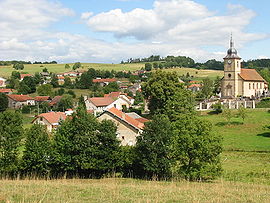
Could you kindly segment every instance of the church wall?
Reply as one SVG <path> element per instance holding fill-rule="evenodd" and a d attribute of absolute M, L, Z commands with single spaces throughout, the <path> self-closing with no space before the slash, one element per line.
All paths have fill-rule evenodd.
<path fill-rule="evenodd" d="M 244 84 L 244 95 L 242 96 L 248 97 L 257 96 L 261 96 L 263 94 L 264 90 L 264 82 L 247 81 L 245 81 Z"/>

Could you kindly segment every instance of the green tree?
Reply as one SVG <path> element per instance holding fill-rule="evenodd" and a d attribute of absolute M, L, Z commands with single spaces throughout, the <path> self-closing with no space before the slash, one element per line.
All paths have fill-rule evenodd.
<path fill-rule="evenodd" d="M 217 76 L 214 82 L 214 91 L 213 89 L 214 94 L 219 94 L 221 91 L 221 78 L 218 76 Z"/>
<path fill-rule="evenodd" d="M 69 89 L 73 88 L 73 84 L 70 78 L 69 77 L 65 77 L 64 80 L 64 85 L 62 85 L 66 88 L 70 88 Z"/>
<path fill-rule="evenodd" d="M 0 113 L 0 124 L 1 122 L 0 129 L 0 176 L 7 175 L 13 175 L 17 172 L 18 162 L 19 148 L 21 145 L 21 141 L 23 133 L 22 120 L 21 115 L 22 114 L 5 111 L 7 112 Z"/>
<path fill-rule="evenodd" d="M 20 72 L 16 71 L 12 71 L 11 78 L 16 79 L 20 79 Z"/>
<path fill-rule="evenodd" d="M 99 177 L 104 173 L 111 171 L 116 167 L 117 161 L 116 161 L 119 144 L 116 138 L 116 127 L 111 121 L 104 121 L 101 125 L 92 114 L 88 114 L 83 108 L 78 108 L 76 113 L 73 114 L 71 118 L 64 121 L 54 137 L 54 149 L 55 147 L 53 169 L 56 174 L 65 173 L 70 176 L 77 175 L 84 177 Z"/>
<path fill-rule="evenodd" d="M 238 116 L 242 118 L 243 122 L 244 122 L 244 121 L 247 117 L 247 111 L 244 107 L 240 107 L 238 110 Z"/>
<path fill-rule="evenodd" d="M 81 67 L 81 63 L 80 62 L 76 62 L 73 66 L 72 69 L 75 70 Z"/>
<path fill-rule="evenodd" d="M 22 82 L 29 88 L 29 92 L 27 93 L 32 93 L 36 92 L 36 81 L 34 77 L 31 77 L 27 76 L 26 78 L 25 76 Z"/>
<path fill-rule="evenodd" d="M 146 99 L 148 99 L 149 103 L 149 108 L 152 114 L 158 113 L 158 112 L 162 113 L 166 113 L 166 109 L 165 106 L 167 102 L 168 101 L 172 98 L 179 89 L 183 89 L 184 87 L 180 84 L 178 79 L 177 74 L 163 71 L 159 70 L 155 71 L 145 84 L 144 82 L 142 86 L 143 93 Z"/>
<path fill-rule="evenodd" d="M 107 94 L 111 92 L 119 91 L 119 86 L 117 82 L 113 82 L 109 83 L 109 84 L 105 86 L 103 90 L 104 90 L 105 94 Z"/>
<path fill-rule="evenodd" d="M 203 98 L 208 99 L 213 95 L 214 86 L 213 85 L 213 81 L 208 78 L 204 78 L 206 79 L 203 79 L 203 82 L 201 92 L 203 96 Z"/>
<path fill-rule="evenodd" d="M 63 96 L 59 102 L 57 108 L 58 111 L 62 111 L 62 112 L 66 110 L 66 109 L 73 108 L 73 100 L 71 95 L 63 95 Z"/>
<path fill-rule="evenodd" d="M 8 107 L 8 98 L 7 97 L 4 93 L 0 93 L 0 112 L 1 112 L 5 111 Z"/>
<path fill-rule="evenodd" d="M 137 142 L 135 148 L 137 156 L 138 169 L 137 174 L 138 176 L 151 178 L 155 177 L 159 179 L 162 178 L 168 178 L 171 176 L 170 169 L 170 160 L 169 151 L 170 141 L 172 134 L 170 121 L 166 115 L 157 115 L 153 117 L 153 120 L 147 123 L 142 134 L 137 138 Z"/>
<path fill-rule="evenodd" d="M 65 64 L 65 69 L 70 69 L 70 65 L 69 64 Z"/>
<path fill-rule="evenodd" d="M 20 63 L 17 63 L 13 65 L 13 68 L 17 70 L 23 70 L 24 69 L 24 65 Z"/>
<path fill-rule="evenodd" d="M 43 96 L 52 96 L 53 94 L 53 86 L 50 84 L 43 84 L 45 85 L 40 85 L 37 89 L 38 95 Z"/>
<path fill-rule="evenodd" d="M 45 176 L 49 174 L 50 168 L 51 151 L 52 151 L 50 142 L 49 137 L 45 128 L 46 127 L 36 124 L 34 124 L 31 128 L 26 131 L 26 135 L 25 150 L 23 154 L 22 161 L 22 169 L 25 175 Z"/>
<path fill-rule="evenodd" d="M 145 70 L 147 71 L 151 71 L 152 69 L 152 64 L 150 63 L 146 63 L 145 66 Z"/>
<path fill-rule="evenodd" d="M 171 155 L 172 161 L 172 172 L 175 176 L 179 176 L 188 180 L 210 180 L 220 175 L 221 171 L 221 165 L 219 156 L 222 151 L 222 147 L 221 138 L 212 134 L 211 131 L 211 124 L 194 116 L 188 116 L 182 115 L 179 119 L 172 124 L 173 126 L 172 140 L 170 148 Z"/>
<path fill-rule="evenodd" d="M 58 79 L 56 75 L 57 74 L 52 74 L 51 79 L 51 83 L 50 83 L 54 88 L 59 87 Z"/>
<path fill-rule="evenodd" d="M 78 87 L 76 88 L 85 89 L 89 89 L 93 84 L 93 77 L 91 73 L 90 69 L 86 72 L 82 73 L 82 74 L 76 85 Z"/>
<path fill-rule="evenodd" d="M 31 89 L 26 85 L 24 81 L 23 81 L 19 83 L 19 86 L 17 90 L 19 94 L 25 94 L 23 95 L 28 94 L 31 92 Z"/>
<path fill-rule="evenodd" d="M 222 113 L 222 115 L 227 121 L 229 124 L 231 121 L 231 120 L 233 117 L 234 116 L 232 110 L 227 108 L 225 108 Z"/>

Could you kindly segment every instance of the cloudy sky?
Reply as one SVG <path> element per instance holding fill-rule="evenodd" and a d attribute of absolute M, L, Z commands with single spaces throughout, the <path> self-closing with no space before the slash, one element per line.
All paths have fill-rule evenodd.
<path fill-rule="evenodd" d="M 48 61 L 55 60 L 59 62 L 97 62 L 116 63 L 131 57 L 146 57 L 153 54 L 162 56 L 173 55 L 184 55 L 192 57 L 197 61 L 203 62 L 213 58 L 222 60 L 229 45 L 230 32 L 232 32 L 236 47 L 244 60 L 270 57 L 270 29 L 269 24 L 270 14 L 269 10 L 270 4 L 269 0 L 233 0 L 229 1 L 219 0 L 88 0 L 0 0 L 0 60 L 13 60 Z"/>

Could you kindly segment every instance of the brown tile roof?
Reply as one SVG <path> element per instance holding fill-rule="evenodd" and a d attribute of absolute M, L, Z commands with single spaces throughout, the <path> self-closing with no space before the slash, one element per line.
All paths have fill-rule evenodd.
<path fill-rule="evenodd" d="M 9 93 L 13 91 L 12 89 L 0 89 L 0 93 Z"/>
<path fill-rule="evenodd" d="M 9 98 L 13 100 L 18 102 L 22 102 L 30 100 L 34 100 L 35 99 L 27 95 L 18 95 L 12 94 L 14 95 L 7 95 Z"/>
<path fill-rule="evenodd" d="M 108 83 L 112 82 L 116 82 L 116 79 L 114 78 L 109 78 L 105 79 L 93 79 L 93 83 L 97 83 L 108 82 Z"/>
<path fill-rule="evenodd" d="M 145 118 L 142 117 L 134 119 L 142 123 L 148 122 L 149 120 Z"/>
<path fill-rule="evenodd" d="M 188 88 L 197 87 L 201 87 L 203 85 L 201 84 L 192 84 L 188 86 Z"/>
<path fill-rule="evenodd" d="M 50 103 L 51 107 L 52 106 L 58 103 L 58 101 L 59 103 L 62 98 L 62 96 L 55 96 Z"/>
<path fill-rule="evenodd" d="M 67 116 L 66 115 L 64 112 L 50 112 L 46 113 L 43 113 L 37 116 L 32 122 L 33 122 L 38 118 L 42 117 L 47 120 L 50 124 L 57 124 L 61 121 L 59 120 L 65 120 Z"/>
<path fill-rule="evenodd" d="M 255 69 L 243 69 L 242 67 L 241 72 L 239 75 L 243 80 L 252 81 L 262 81 L 266 82 L 265 81 L 259 74 Z"/>
<path fill-rule="evenodd" d="M 23 77 L 32 77 L 34 75 L 30 74 L 20 74 L 20 78 L 23 79 L 25 78 Z"/>
<path fill-rule="evenodd" d="M 35 101 L 47 101 L 51 99 L 50 96 L 36 96 L 35 99 Z"/>
<path fill-rule="evenodd" d="M 114 102 L 114 101 L 115 100 L 110 97 L 91 97 L 93 98 L 89 98 L 89 101 L 93 103 L 94 105 L 98 107 L 107 106 Z"/>
<path fill-rule="evenodd" d="M 136 128 L 143 129 L 144 127 L 144 123 L 141 122 L 131 117 L 123 112 L 119 110 L 114 107 L 111 108 L 107 110 L 107 111 L 116 116 L 127 123 L 128 124 Z"/>

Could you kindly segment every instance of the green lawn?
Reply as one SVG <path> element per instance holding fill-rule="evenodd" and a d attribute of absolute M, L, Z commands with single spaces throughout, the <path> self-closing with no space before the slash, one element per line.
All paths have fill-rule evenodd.
<path fill-rule="evenodd" d="M 247 111 L 247 117 L 243 123 L 242 119 L 238 118 L 232 118 L 232 124 L 227 125 L 225 118 L 221 114 L 217 115 L 216 114 L 212 115 L 207 115 L 201 116 L 210 121 L 213 125 L 213 132 L 223 137 L 224 150 L 228 151 L 232 150 L 247 151 L 270 151 L 270 129 L 267 129 L 266 126 L 270 126 L 270 114 L 264 109 L 251 109 Z"/>
<path fill-rule="evenodd" d="M 145 65 L 140 63 L 128 64 L 113 64 L 93 63 L 82 63 L 83 69 L 87 70 L 89 68 L 93 68 L 102 70 L 106 70 L 125 71 L 123 70 L 133 71 L 141 69 Z M 32 74 L 36 73 L 37 72 L 41 72 L 45 67 L 51 72 L 58 73 L 70 71 L 73 69 L 65 69 L 65 64 L 27 64 L 23 66 L 26 68 L 20 72 L 26 72 Z M 0 66 L 0 76 L 8 78 L 14 70 L 11 66 Z M 69 65 L 72 67 L 73 63 Z"/>

